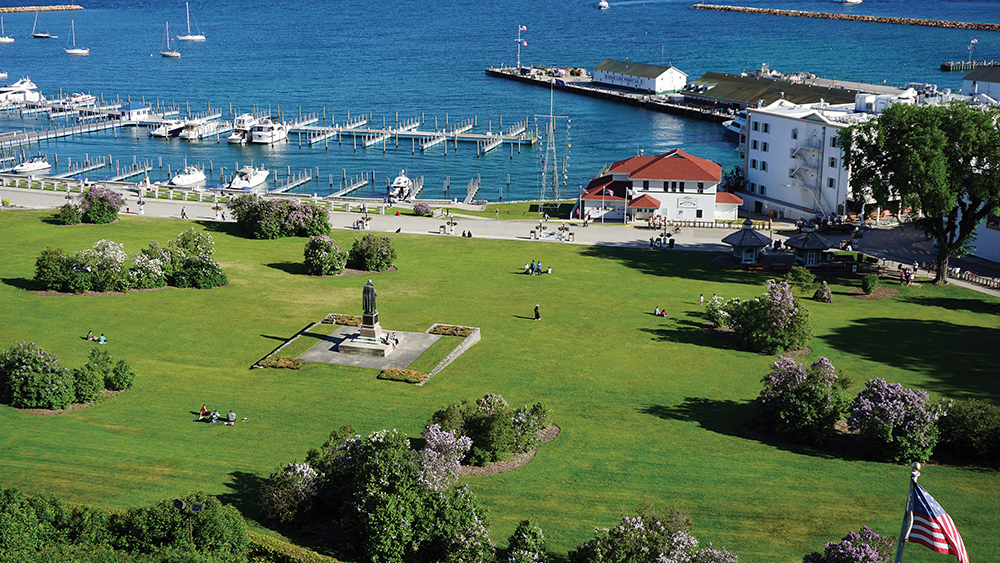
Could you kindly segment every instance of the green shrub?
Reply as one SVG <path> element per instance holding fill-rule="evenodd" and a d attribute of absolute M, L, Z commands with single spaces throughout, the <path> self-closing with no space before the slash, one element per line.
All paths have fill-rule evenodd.
<path fill-rule="evenodd" d="M 352 268 L 368 271 L 385 271 L 392 267 L 396 259 L 396 252 L 389 237 L 369 233 L 360 238 L 356 238 L 349 255 L 348 262 Z"/>
<path fill-rule="evenodd" d="M 306 243 L 304 253 L 304 263 L 308 274 L 318 276 L 337 275 L 343 272 L 347 261 L 348 252 L 340 249 L 338 245 L 327 236 L 314 236 Z"/>
<path fill-rule="evenodd" d="M 250 563 L 319 563 L 336 562 L 336 560 L 305 549 L 290 543 L 249 530 L 248 558 Z"/>
<path fill-rule="evenodd" d="M 794 298 L 786 281 L 776 282 L 769 280 L 767 284 L 767 292 L 761 296 L 747 301 L 731 300 L 725 304 L 724 309 L 729 316 L 728 323 L 740 341 L 746 348 L 759 353 L 772 354 L 784 351 L 802 349 L 812 336 L 808 309 L 798 304 Z"/>
<path fill-rule="evenodd" d="M 877 273 L 870 273 L 863 276 L 861 282 L 861 286 L 863 290 L 866 294 L 871 294 L 874 290 L 880 283 L 880 279 Z"/>
<path fill-rule="evenodd" d="M 508 540 L 507 557 L 501 561 L 505 563 L 544 563 L 549 560 L 543 533 L 540 527 L 534 525 L 528 520 L 522 520 Z"/>
<path fill-rule="evenodd" d="M 548 426 L 548 410 L 540 403 L 511 410 L 503 397 L 497 394 L 488 394 L 474 404 L 467 400 L 457 405 L 453 404 L 437 411 L 432 415 L 427 425 L 437 424 L 443 432 L 454 431 L 457 436 L 466 436 L 472 440 L 472 447 L 465 457 L 467 464 L 482 465 L 506 459 L 512 453 L 524 453 L 538 446 L 538 431 Z"/>
<path fill-rule="evenodd" d="M 71 203 L 67 203 L 59 208 L 59 210 L 55 216 L 55 219 L 58 224 L 65 225 L 76 225 L 82 223 L 82 213 L 80 207 Z"/>
<path fill-rule="evenodd" d="M 62 249 L 54 249 L 48 246 L 36 260 L 35 271 L 35 281 L 39 283 L 44 290 L 61 291 L 65 288 L 69 275 L 69 268 L 70 262 L 67 258 Z"/>
<path fill-rule="evenodd" d="M 1000 407 L 972 397 L 972 399 L 951 401 L 947 408 L 947 415 L 939 419 L 940 438 L 939 447 L 967 461 L 983 463 L 993 466 L 1000 465 Z"/>
<path fill-rule="evenodd" d="M 88 190 L 83 194 L 81 207 L 83 211 L 82 220 L 88 223 L 103 224 L 110 223 L 116 220 L 119 211 L 124 202 L 123 197 L 115 191 L 110 189 L 96 187 Z"/>
<path fill-rule="evenodd" d="M 772 365 L 772 370 L 762 381 L 764 387 L 757 400 L 757 423 L 765 429 L 778 432 L 795 441 L 809 443 L 822 443 L 829 439 L 834 424 L 841 419 L 846 412 L 849 400 L 844 396 L 840 380 L 835 373 L 834 366 L 825 357 L 821 357 L 808 368 L 790 358 L 781 358 Z"/>
<path fill-rule="evenodd" d="M 72 403 L 75 397 L 75 389 L 73 373 L 69 370 L 58 365 L 58 360 L 55 355 L 35 347 L 33 342 L 22 341 L 0 352 L 0 399 L 16 408 L 64 409 Z"/>
<path fill-rule="evenodd" d="M 132 388 L 135 376 L 135 374 L 127 361 L 123 359 L 116 363 L 110 374 L 105 377 L 104 384 L 107 389 L 115 391 L 120 391 Z"/>
<path fill-rule="evenodd" d="M 792 286 L 797 288 L 801 291 L 806 292 L 815 288 L 816 284 L 816 275 L 807 268 L 801 267 L 793 266 L 786 274 L 784 279 Z"/>

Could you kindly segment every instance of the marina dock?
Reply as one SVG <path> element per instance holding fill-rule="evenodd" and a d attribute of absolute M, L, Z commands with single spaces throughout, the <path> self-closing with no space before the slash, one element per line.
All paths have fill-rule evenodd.
<path fill-rule="evenodd" d="M 939 70 L 948 72 L 955 71 L 971 71 L 978 67 L 1000 66 L 1000 60 L 986 60 L 982 61 L 951 61 L 942 63 Z"/>
<path fill-rule="evenodd" d="M 501 144 L 535 145 L 538 141 L 537 136 L 526 131 L 525 121 L 514 128 L 515 134 L 479 133 L 469 132 L 476 126 L 472 120 L 466 120 L 449 128 L 447 124 L 443 130 L 428 131 L 419 129 L 420 124 L 415 120 L 405 122 L 396 128 L 374 128 L 364 127 L 356 122 L 348 126 L 326 126 L 302 125 L 293 127 L 289 132 L 299 134 L 301 139 L 300 144 L 312 145 L 336 138 L 338 143 L 343 143 L 343 137 L 351 137 L 352 142 L 361 144 L 364 149 L 380 144 L 384 146 L 395 139 L 397 147 L 400 139 L 409 139 L 413 141 L 414 151 L 418 143 L 422 151 L 446 141 L 480 143 L 486 141 Z M 358 120 L 364 124 L 368 120 Z"/>

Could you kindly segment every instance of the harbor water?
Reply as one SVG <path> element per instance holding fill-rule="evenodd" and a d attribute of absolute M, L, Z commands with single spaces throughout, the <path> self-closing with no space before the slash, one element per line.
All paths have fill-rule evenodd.
<path fill-rule="evenodd" d="M 49 99 L 75 91 L 150 103 L 177 104 L 184 111 L 222 110 L 224 116 L 258 109 L 293 120 L 301 113 L 327 114 L 327 124 L 370 113 L 372 127 L 422 116 L 425 130 L 474 119 L 478 134 L 527 119 L 531 127 L 544 128 L 544 115 L 549 114 L 550 92 L 544 88 L 486 76 L 485 67 L 516 64 L 518 27 L 522 26 L 521 64 L 592 68 L 606 58 L 676 66 L 694 79 L 707 71 L 738 73 L 768 64 L 773 69 L 869 82 L 927 82 L 958 91 L 963 73 L 940 72 L 941 61 L 1000 58 L 1000 33 L 693 10 L 689 0 L 610 1 L 610 10 L 599 11 L 591 0 L 538 2 L 454 0 L 439 2 L 332 0 L 272 2 L 225 0 L 191 2 L 192 28 L 207 35 L 206 42 L 171 42 L 182 53 L 179 59 L 162 58 L 159 53 L 167 21 L 174 36 L 186 32 L 184 2 L 95 0 L 84 11 L 40 13 L 38 27 L 60 37 L 46 40 L 31 38 L 35 13 L 4 14 L 4 28 L 16 41 L 0 45 L 0 71 L 9 73 L 8 83 L 28 75 Z M 423 198 L 465 198 L 465 187 L 474 176 L 482 179 L 478 199 L 509 200 L 538 198 L 545 145 L 499 148 L 478 157 L 474 143 L 439 145 L 423 152 L 408 141 L 357 149 L 349 138 L 299 147 L 294 133 L 285 144 L 236 146 L 212 140 L 147 139 L 145 130 L 129 128 L 46 141 L 23 150 L 58 156 L 61 172 L 67 161 L 102 155 L 129 165 L 135 160 L 153 162 L 152 181 L 165 180 L 167 166 L 176 171 L 186 162 L 203 166 L 215 180 L 252 161 L 283 175 L 308 170 L 318 178 L 296 191 L 323 196 L 339 189 L 342 177 L 375 172 L 375 183 L 357 194 L 381 198 L 387 181 L 403 170 L 412 178 L 424 177 Z M 715 124 L 556 91 L 553 95 L 553 114 L 569 118 L 556 120 L 555 146 L 559 169 L 565 169 L 563 195 L 571 197 L 607 164 L 642 152 L 653 155 L 677 147 L 730 168 L 738 162 L 735 145 Z M 990 0 L 948 1 L 869 0 L 853 6 L 822 0 L 739 1 L 744 6 L 973 22 L 1000 23 L 1000 12 Z M 0 114 L 0 132 L 62 125 L 43 116 L 13 114 Z M 74 19 L 77 45 L 90 48 L 90 56 L 72 57 L 64 52 Z"/>

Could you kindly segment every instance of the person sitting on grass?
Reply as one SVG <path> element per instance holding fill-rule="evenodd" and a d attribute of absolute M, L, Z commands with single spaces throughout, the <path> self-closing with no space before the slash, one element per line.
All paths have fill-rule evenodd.
<path fill-rule="evenodd" d="M 95 338 L 92 331 L 88 331 L 86 338 L 87 341 L 91 341 L 95 340 Z"/>
<path fill-rule="evenodd" d="M 218 422 L 219 415 L 218 411 L 212 411 L 210 418 L 210 423 L 214 423 Z"/>
<path fill-rule="evenodd" d="M 105 344 L 107 343 L 107 339 L 103 333 L 95 340 L 99 344 Z"/>
<path fill-rule="evenodd" d="M 230 410 L 227 416 L 227 421 L 229 421 L 225 424 L 232 426 L 235 424 L 236 420 L 236 415 L 234 411 Z"/>

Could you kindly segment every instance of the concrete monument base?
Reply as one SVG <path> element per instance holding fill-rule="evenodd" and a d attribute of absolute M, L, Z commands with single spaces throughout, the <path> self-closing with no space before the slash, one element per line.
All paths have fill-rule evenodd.
<path fill-rule="evenodd" d="M 367 314 L 363 315 L 363 322 L 358 335 L 352 339 L 344 341 L 338 344 L 337 349 L 340 353 L 369 356 L 386 357 L 393 351 L 392 345 L 383 343 L 383 336 L 381 327 L 378 321 L 378 313 L 371 315 Z"/>

